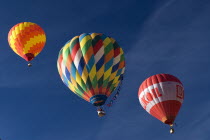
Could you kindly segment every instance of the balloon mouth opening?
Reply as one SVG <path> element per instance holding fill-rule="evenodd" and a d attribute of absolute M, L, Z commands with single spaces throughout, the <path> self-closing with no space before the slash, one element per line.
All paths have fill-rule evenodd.
<path fill-rule="evenodd" d="M 27 61 L 32 61 L 30 60 L 34 59 L 34 54 L 30 53 L 28 53 L 24 55 L 23 58 Z"/>
<path fill-rule="evenodd" d="M 90 103 L 91 103 L 95 106 L 99 106 L 103 105 L 106 101 L 107 100 L 107 96 L 105 95 L 95 95 L 90 98 Z"/>
<path fill-rule="evenodd" d="M 171 124 L 172 126 L 175 119 L 175 117 L 173 116 L 169 116 L 162 118 L 162 122 L 171 126 Z"/>

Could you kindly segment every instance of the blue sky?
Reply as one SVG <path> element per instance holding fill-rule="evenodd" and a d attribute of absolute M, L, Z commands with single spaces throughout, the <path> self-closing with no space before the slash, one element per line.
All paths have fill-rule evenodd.
<path fill-rule="evenodd" d="M 4 140 L 98 140 L 105 140 L 109 139 L 122 140 L 152 139 L 161 140 L 182 140 L 186 139 L 197 140 L 209 140 L 210 136 L 209 130 L 210 120 L 210 96 L 209 92 L 210 60 L 209 54 L 210 48 L 210 20 L 209 16 L 210 10 L 210 0 L 135 0 L 111 0 L 103 1 L 91 0 L 87 1 L 83 0 L 61 0 L 57 1 L 53 0 L 20 1 L 12 0 L 1 2 L 0 8 L 1 17 L 0 28 L 0 39 L 1 45 L 0 50 L 1 54 L 0 81 L 0 137 Z M 125 51 L 126 63 L 126 73 L 124 83 L 119 97 L 112 107 L 106 110 L 107 116 L 102 118 L 98 118 L 95 108 L 89 103 L 81 99 L 72 93 L 62 82 L 57 71 L 56 62 L 59 51 L 64 44 L 73 37 L 82 33 L 88 33 L 91 32 L 99 32 L 115 38 Z M 147 77 L 160 73 L 168 73 L 174 75 L 180 79 L 184 85 L 185 89 L 185 100 L 176 120 L 175 134 L 170 136 L 168 126 L 163 124 L 148 114 L 140 105 L 137 96 L 139 86 Z M 40 25 L 45 31 L 47 35 L 47 43 L 43 51 L 32 62 L 34 67 L 28 68 L 26 62 L 12 51 L 9 46 L 7 40 L 7 35 L 11 27 L 16 24 L 25 21 L 35 22 Z"/>

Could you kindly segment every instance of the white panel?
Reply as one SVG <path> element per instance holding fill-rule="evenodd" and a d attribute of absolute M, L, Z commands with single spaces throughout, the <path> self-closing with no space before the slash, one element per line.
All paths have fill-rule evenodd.
<path fill-rule="evenodd" d="M 80 49 L 79 49 L 76 54 L 74 60 L 75 67 L 78 69 L 79 63 L 82 56 L 82 53 Z"/>
<path fill-rule="evenodd" d="M 65 75 L 66 78 L 65 68 L 65 65 L 64 64 L 62 60 L 61 65 L 62 74 Z"/>
<path fill-rule="evenodd" d="M 102 46 L 99 51 L 95 54 L 95 64 L 99 61 L 104 54 L 104 46 Z"/>
<path fill-rule="evenodd" d="M 114 58 L 114 62 L 113 65 L 115 65 L 120 62 L 121 54 L 118 55 L 118 56 Z"/>
<path fill-rule="evenodd" d="M 155 84 L 150 86 L 140 93 L 139 98 L 140 103 L 143 107 L 145 106 L 143 102 L 141 102 L 141 98 L 145 97 L 144 98 L 145 100 L 149 102 L 146 106 L 146 111 L 149 112 L 150 110 L 154 105 L 163 101 L 172 100 L 176 100 L 180 102 L 181 104 L 183 101 L 184 100 L 176 96 L 178 95 L 177 92 L 177 86 L 182 87 L 183 89 L 183 87 L 180 83 L 176 82 L 172 82 L 170 81 L 168 82 L 164 82 Z M 148 101 L 148 100 L 145 95 L 147 94 L 145 93 L 152 93 L 152 89 L 153 89 L 157 88 L 160 94 L 162 94 L 162 96 L 156 98 L 155 99 L 153 95 L 153 99 L 152 101 Z"/>

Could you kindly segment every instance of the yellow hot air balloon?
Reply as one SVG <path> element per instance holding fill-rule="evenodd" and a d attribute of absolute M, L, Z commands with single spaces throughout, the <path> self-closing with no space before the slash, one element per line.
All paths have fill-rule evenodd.
<path fill-rule="evenodd" d="M 17 24 L 11 28 L 8 34 L 8 41 L 10 46 L 13 51 L 21 57 L 25 59 L 26 61 L 30 61 L 34 59 L 42 50 L 43 49 L 46 42 L 46 36 L 44 30 L 38 25 L 34 23 L 30 22 L 23 22 Z M 31 66 L 30 62 L 27 66 Z"/>

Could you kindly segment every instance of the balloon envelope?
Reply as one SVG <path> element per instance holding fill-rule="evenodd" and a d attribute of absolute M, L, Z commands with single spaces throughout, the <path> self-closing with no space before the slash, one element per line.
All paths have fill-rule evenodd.
<path fill-rule="evenodd" d="M 73 92 L 80 97 L 96 106 L 100 106 L 104 104 L 106 100 L 115 89 L 118 85 L 124 73 L 125 67 L 124 54 L 122 49 L 113 38 L 108 37 L 103 34 L 95 33 L 88 34 L 84 33 L 79 36 L 76 36 L 66 43 L 62 49 L 61 49 L 58 57 L 57 64 L 58 71 L 62 80 L 67 87 Z"/>
<path fill-rule="evenodd" d="M 46 36 L 44 31 L 41 27 L 34 23 L 28 22 L 23 22 L 17 24 L 11 28 L 8 34 L 8 41 L 11 48 L 14 52 L 27 61 L 31 61 L 35 57 L 41 52 L 46 42 Z"/>
<path fill-rule="evenodd" d="M 183 85 L 180 80 L 172 75 L 168 74 L 158 74 L 150 77 L 145 80 L 141 85 L 139 89 L 138 96 L 140 103 L 145 110 L 150 114 L 159 120 L 166 124 L 172 125 L 179 111 L 183 101 L 184 97 L 184 90 Z"/>

